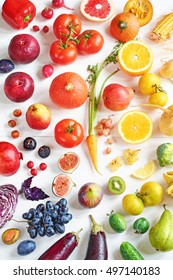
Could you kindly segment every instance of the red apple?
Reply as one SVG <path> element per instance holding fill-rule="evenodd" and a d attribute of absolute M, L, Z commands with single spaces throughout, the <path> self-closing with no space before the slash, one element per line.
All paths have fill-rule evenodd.
<path fill-rule="evenodd" d="M 34 81 L 30 75 L 24 72 L 15 72 L 8 75 L 9 76 L 5 79 L 4 86 L 4 91 L 6 95 L 11 101 L 16 102 L 23 102 L 27 100 L 33 95 L 34 89 Z"/>
<path fill-rule="evenodd" d="M 17 34 L 19 35 L 15 35 L 11 40 L 8 47 L 8 51 L 9 55 L 14 62 L 24 64 L 30 63 L 35 60 L 38 56 L 40 52 L 40 46 L 36 38 L 33 36 L 29 34 Z"/>
<path fill-rule="evenodd" d="M 119 84 L 113 83 L 114 84 L 110 84 L 104 88 L 103 94 L 102 96 L 104 104 L 105 107 L 113 111 L 118 111 L 126 109 L 129 105 L 132 98 L 132 94 L 129 89 Z"/>
<path fill-rule="evenodd" d="M 29 106 L 26 112 L 26 121 L 30 128 L 39 130 L 43 130 L 47 128 L 50 125 L 52 117 L 50 109 L 44 105 L 42 104 L 36 103 Z"/>
<path fill-rule="evenodd" d="M 93 208 L 97 206 L 101 201 L 103 197 L 103 191 L 101 187 L 97 184 L 92 182 L 91 183 L 87 183 L 82 186 L 79 190 L 78 195 L 78 200 L 81 205 L 86 208 Z"/>

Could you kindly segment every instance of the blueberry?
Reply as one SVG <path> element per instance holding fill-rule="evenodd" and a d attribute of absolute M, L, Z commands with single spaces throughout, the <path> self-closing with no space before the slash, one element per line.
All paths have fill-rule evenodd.
<path fill-rule="evenodd" d="M 36 243 L 34 241 L 30 240 L 25 240 L 21 242 L 20 242 L 17 248 L 17 253 L 22 256 L 27 255 L 31 253 L 35 250 L 36 246 Z"/>
<path fill-rule="evenodd" d="M 23 142 L 23 145 L 24 149 L 29 150 L 34 150 L 36 147 L 37 143 L 35 139 L 31 137 L 26 137 Z"/>
<path fill-rule="evenodd" d="M 42 158 L 47 158 L 50 154 L 50 147 L 49 147 L 45 145 L 41 146 L 38 150 L 38 155 Z"/>
<path fill-rule="evenodd" d="M 11 60 L 7 59 L 1 59 L 0 62 L 0 73 L 5 73 L 3 74 L 11 72 L 15 67 L 14 64 Z"/>

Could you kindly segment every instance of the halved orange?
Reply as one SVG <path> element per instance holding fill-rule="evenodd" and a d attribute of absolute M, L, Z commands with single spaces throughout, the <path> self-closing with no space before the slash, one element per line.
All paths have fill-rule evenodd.
<path fill-rule="evenodd" d="M 143 26 L 150 22 L 153 16 L 153 8 L 152 3 L 148 0 L 128 0 L 125 5 L 124 8 L 124 12 L 128 12 L 132 13 L 138 18 L 140 26 Z"/>
<path fill-rule="evenodd" d="M 153 130 L 153 122 L 149 115 L 146 113 L 141 111 L 135 110 L 131 110 L 133 111 L 126 112 L 120 119 L 118 123 L 118 131 L 122 139 L 126 142 L 130 144 L 138 144 L 142 143 L 151 137 Z"/>
<path fill-rule="evenodd" d="M 120 49 L 118 53 L 118 61 L 121 68 L 124 71 L 128 74 L 134 76 L 138 76 L 142 75 L 146 73 L 151 69 L 153 62 L 153 53 L 150 47 L 145 43 L 141 41 L 137 40 L 131 40 L 127 42 L 120 48 Z"/>

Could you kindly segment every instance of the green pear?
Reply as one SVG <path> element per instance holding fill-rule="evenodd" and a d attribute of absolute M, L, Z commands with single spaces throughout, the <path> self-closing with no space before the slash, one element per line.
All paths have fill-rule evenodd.
<path fill-rule="evenodd" d="M 172 214 L 169 210 L 165 209 L 164 210 L 158 222 L 150 229 L 149 234 L 149 239 L 152 246 L 152 247 L 156 248 L 156 250 L 164 252 L 168 251 L 173 250 L 173 218 Z"/>

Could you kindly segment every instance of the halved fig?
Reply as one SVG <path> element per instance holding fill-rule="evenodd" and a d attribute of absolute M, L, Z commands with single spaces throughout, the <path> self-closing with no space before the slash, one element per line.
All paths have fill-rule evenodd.
<path fill-rule="evenodd" d="M 64 174 L 60 174 L 56 176 L 53 181 L 52 186 L 52 190 L 55 195 L 59 197 L 63 197 L 67 196 L 70 192 L 72 188 L 72 187 L 76 186 L 76 185 L 69 176 L 68 176 Z"/>
<path fill-rule="evenodd" d="M 59 158 L 58 162 L 58 166 L 60 170 L 67 173 L 71 173 L 75 171 L 75 169 L 79 166 L 80 160 L 79 156 L 76 153 L 72 152 L 68 152 L 64 154 Z"/>

